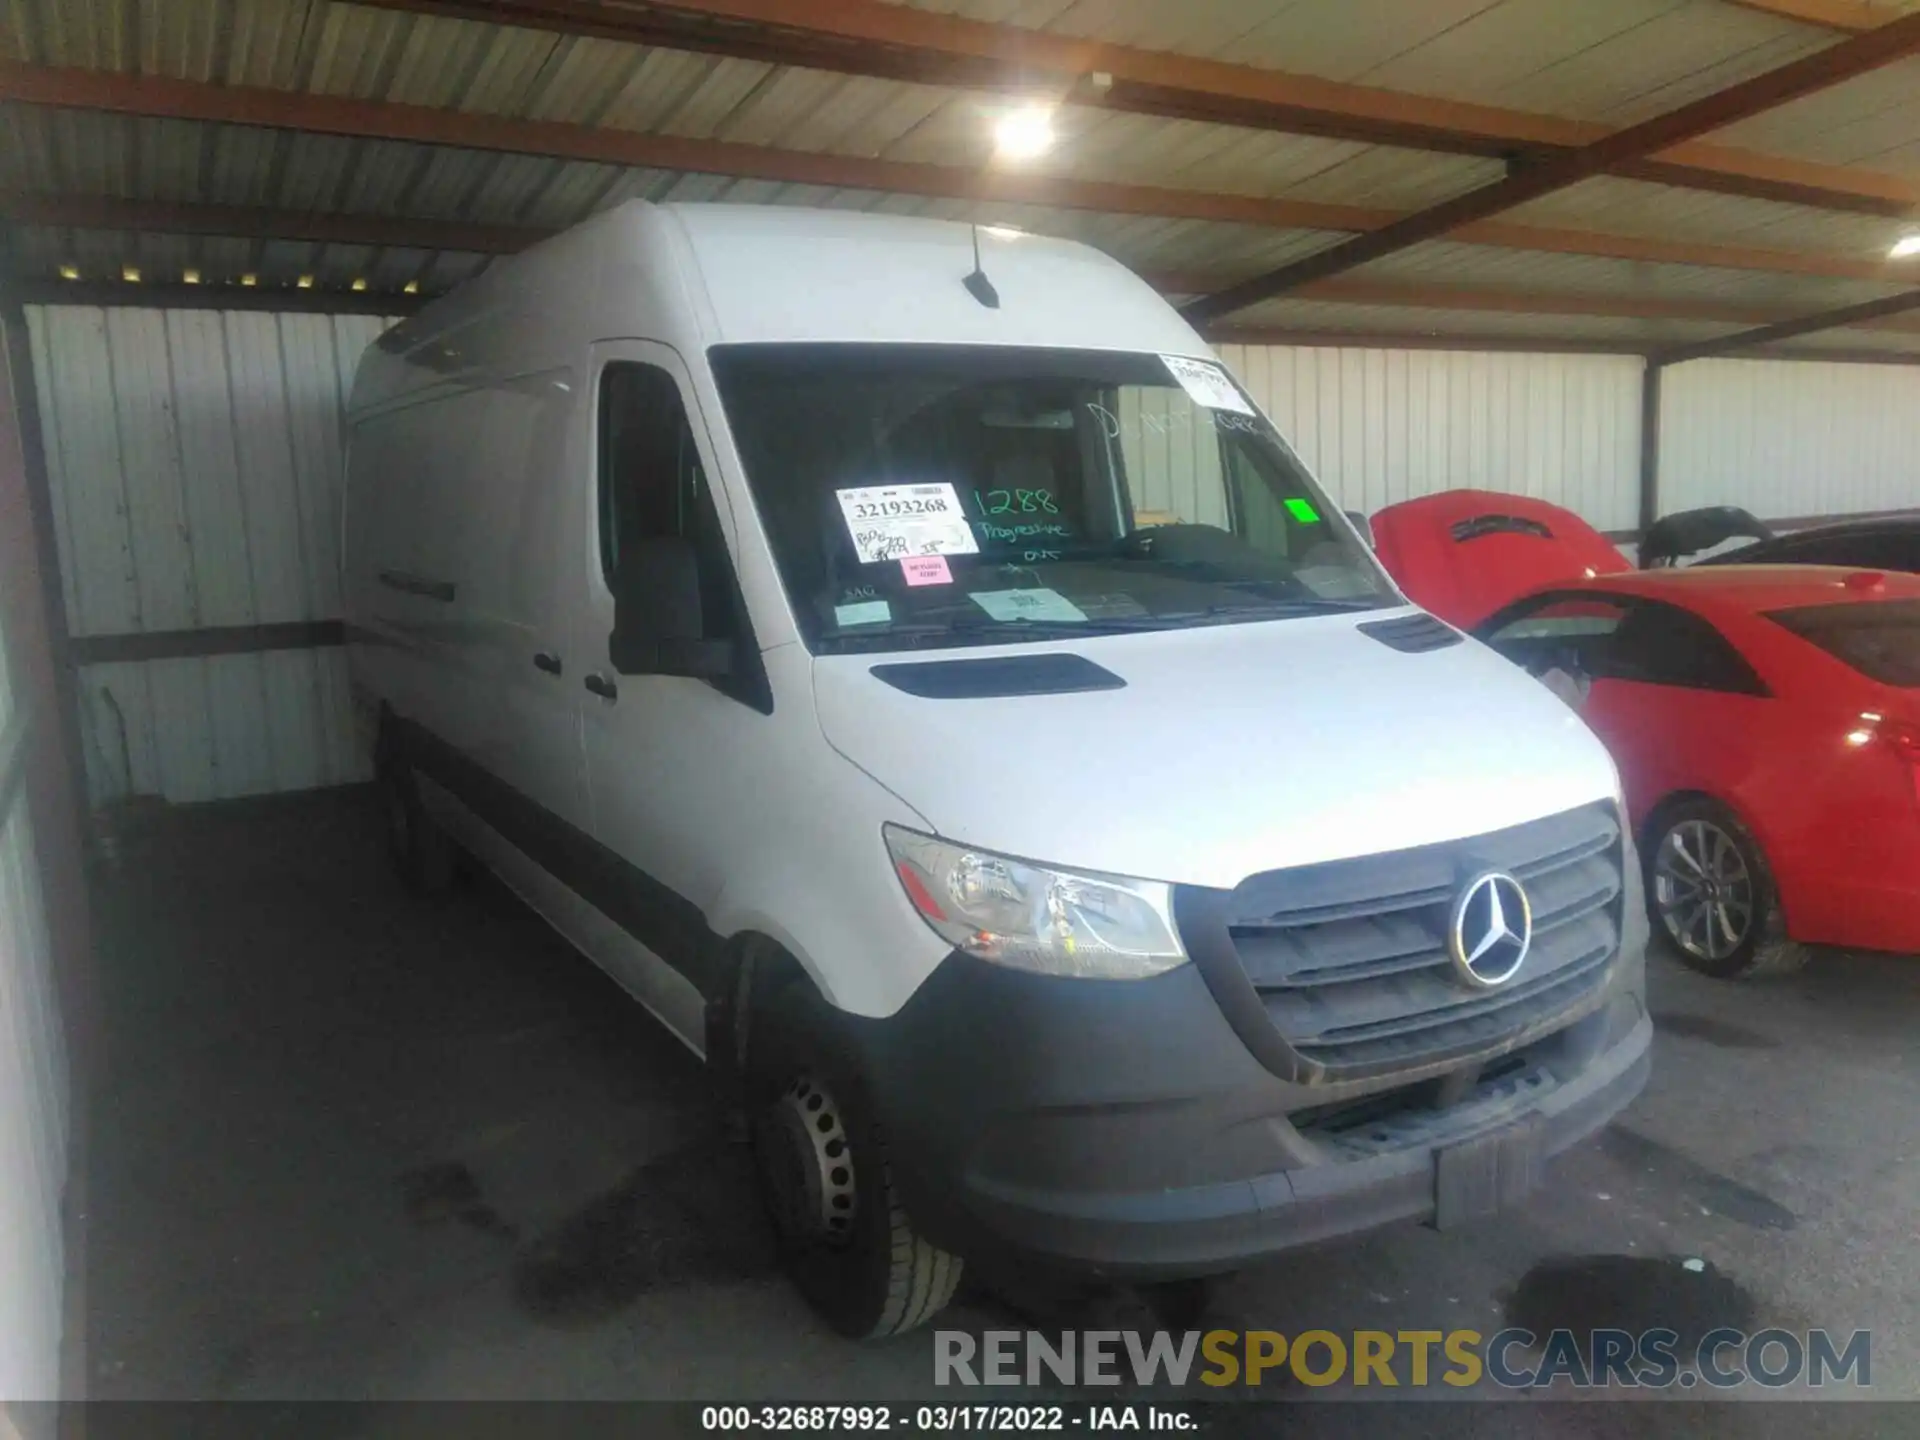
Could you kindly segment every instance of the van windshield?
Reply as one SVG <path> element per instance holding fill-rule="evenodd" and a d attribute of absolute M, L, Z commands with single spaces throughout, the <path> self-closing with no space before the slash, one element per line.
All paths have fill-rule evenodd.
<path fill-rule="evenodd" d="M 1404 604 L 1288 448 L 1218 365 L 1143 354 L 928 345 L 809 344 L 716 346 L 709 356 L 758 511 L 807 642 L 816 653 L 1006 643 L 1020 640 L 1235 623 Z"/>

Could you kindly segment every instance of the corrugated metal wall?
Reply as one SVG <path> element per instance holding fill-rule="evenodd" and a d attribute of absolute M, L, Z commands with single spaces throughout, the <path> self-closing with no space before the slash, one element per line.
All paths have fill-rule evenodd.
<path fill-rule="evenodd" d="M 1660 468 L 1662 513 L 1711 504 L 1734 503 L 1767 520 L 1920 507 L 1920 367 L 1716 359 L 1677 364 L 1663 375 Z"/>
<path fill-rule="evenodd" d="M 1636 526 L 1642 362 L 1637 357 L 1339 348 L 1224 345 L 1218 353 L 1344 508 L 1371 512 L 1397 501 L 1445 489 L 1483 488 L 1539 496 L 1570 508 L 1604 531 Z"/>
<path fill-rule="evenodd" d="M 374 317 L 50 306 L 28 310 L 70 630 L 89 637 L 339 618 L 340 418 L 355 365 L 366 344 L 389 322 Z M 85 666 L 79 681 L 89 785 L 96 803 L 133 792 L 192 802 L 361 779 L 364 765 L 349 732 L 344 652 L 335 647 Z"/>
<path fill-rule="evenodd" d="M 50 1401 L 58 1398 L 63 1282 L 61 1199 L 67 1174 L 68 1096 L 66 1060 L 49 959 L 50 947 L 24 775 L 29 714 L 23 692 L 15 687 L 0 633 L 0 1178 L 0 1380 L 0 1401 Z M 52 717 L 41 715 L 33 723 L 49 724 Z"/>

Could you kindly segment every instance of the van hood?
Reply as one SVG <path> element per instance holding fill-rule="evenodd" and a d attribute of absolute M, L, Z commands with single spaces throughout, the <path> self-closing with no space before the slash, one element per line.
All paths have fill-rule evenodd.
<path fill-rule="evenodd" d="M 943 838 L 1061 867 L 1224 888 L 1260 871 L 1440 842 L 1503 828 L 1616 794 L 1613 762 L 1582 721 L 1532 678 L 1472 639 L 1415 654 L 1397 650 L 1360 627 L 1401 612 L 1319 617 L 1048 643 L 883 655 L 822 656 L 813 663 L 817 714 L 829 744 L 909 805 Z M 921 691 L 1010 687 L 925 682 L 929 674 L 950 683 L 953 664 L 1051 655 L 1053 669 L 1093 665 L 1109 673 L 1104 688 L 980 697 L 912 694 L 884 676 Z"/>

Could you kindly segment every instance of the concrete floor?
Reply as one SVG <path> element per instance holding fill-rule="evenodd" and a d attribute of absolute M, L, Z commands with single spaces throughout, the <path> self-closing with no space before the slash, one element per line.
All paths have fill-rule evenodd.
<path fill-rule="evenodd" d="M 128 844 L 122 874 L 99 888 L 104 1013 L 83 1223 L 87 1384 L 95 1398 L 644 1398 L 880 1400 L 929 1396 L 933 1351 L 926 1335 L 857 1347 L 822 1330 L 778 1276 L 742 1149 L 723 1140 L 696 1062 L 499 886 L 474 881 L 445 903 L 414 902 L 390 880 L 369 795 L 334 792 L 177 813 Z M 1875 1396 L 1920 1398 L 1920 1249 L 1914 1196 L 1920 1193 L 1920 965 L 1887 957 L 1835 957 L 1786 982 L 1722 985 L 1657 961 L 1651 995 L 1660 1029 L 1651 1088 L 1619 1124 L 1563 1160 L 1525 1213 L 1449 1235 L 1410 1225 L 1279 1260 L 1217 1286 L 1205 1322 L 1278 1331 L 1680 1323 L 1873 1329 Z M 1037 1324 L 1155 1326 L 1143 1296 L 1095 1293 L 1030 1323 L 998 1293 L 968 1290 L 946 1323 L 976 1330 Z M 1728 1407 L 1687 1406 L 1689 1430 L 1720 1434 Z M 1558 1432 L 1586 1407 L 1565 1407 L 1525 1433 Z"/>

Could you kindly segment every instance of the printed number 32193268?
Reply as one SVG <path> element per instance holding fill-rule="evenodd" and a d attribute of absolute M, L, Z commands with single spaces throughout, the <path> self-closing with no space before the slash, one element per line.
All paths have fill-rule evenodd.
<path fill-rule="evenodd" d="M 943 496 L 929 498 L 910 497 L 858 502 L 853 506 L 853 519 L 860 520 L 924 515 L 935 516 L 951 514 Z"/>

